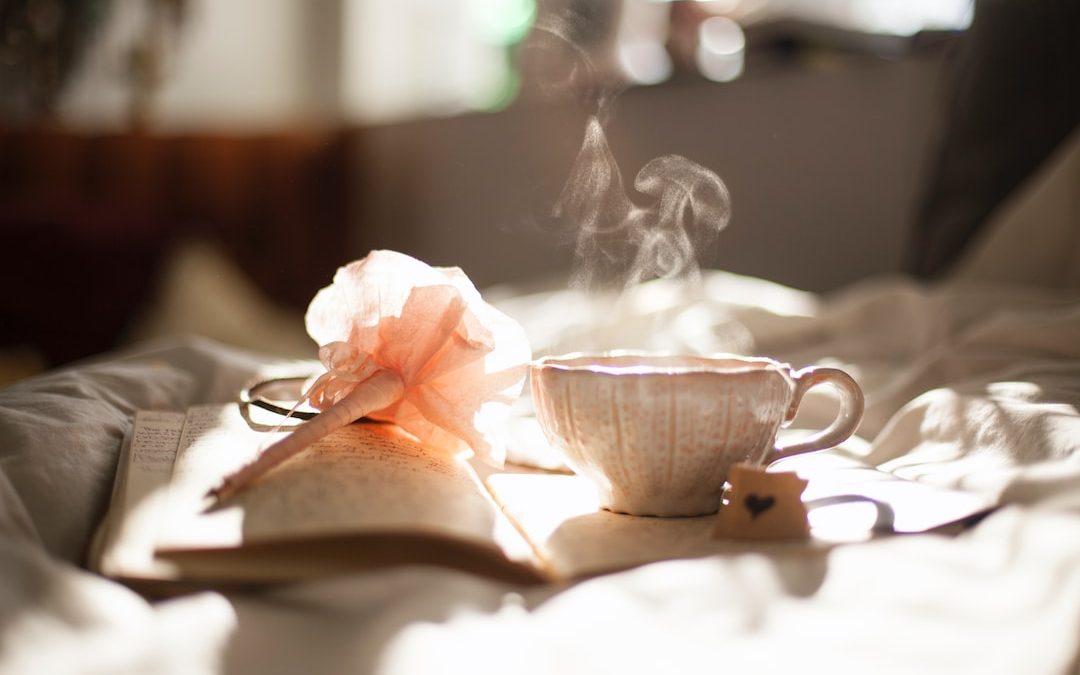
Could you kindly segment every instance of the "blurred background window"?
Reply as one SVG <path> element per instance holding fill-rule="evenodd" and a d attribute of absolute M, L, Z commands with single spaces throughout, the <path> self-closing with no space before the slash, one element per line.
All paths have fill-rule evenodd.
<path fill-rule="evenodd" d="M 909 47 L 911 37 L 928 32 L 964 30 L 973 18 L 971 0 L 721 0 L 666 2 L 658 0 L 261 0 L 80 0 L 6 0 L 0 11 L 0 82 L 4 91 L 1 112 L 8 122 L 31 123 L 47 115 L 86 128 L 116 128 L 148 122 L 161 129 L 199 126 L 265 128 L 298 123 L 377 123 L 505 108 L 522 92 L 522 51 L 532 29 L 547 16 L 563 17 L 579 46 L 594 61 L 595 75 L 624 84 L 657 84 L 685 71 L 717 81 L 730 81 L 746 72 L 745 53 L 756 49 L 763 64 L 778 51 L 796 45 L 822 50 L 845 49 L 892 55 Z M 533 63 L 535 74 L 553 66 Z"/>
<path fill-rule="evenodd" d="M 4 0 L 0 5 L 0 229 L 10 243 L 0 251 L 0 282 L 28 290 L 0 298 L 0 353 L 40 353 L 43 365 L 56 364 L 146 337 L 187 331 L 262 350 L 310 355 L 302 329 L 302 309 L 338 266 L 375 248 L 396 248 L 436 264 L 461 265 L 480 286 L 563 276 L 573 263 L 573 223 L 552 222 L 552 210 L 582 142 L 586 119 L 601 105 L 610 150 L 628 178 L 658 155 L 679 154 L 718 173 L 732 190 L 734 218 L 715 245 L 696 253 L 701 264 L 823 292 L 877 273 L 899 271 L 933 119 L 940 70 L 974 14 L 969 0 L 728 0 L 663 2 L 656 0 Z"/>

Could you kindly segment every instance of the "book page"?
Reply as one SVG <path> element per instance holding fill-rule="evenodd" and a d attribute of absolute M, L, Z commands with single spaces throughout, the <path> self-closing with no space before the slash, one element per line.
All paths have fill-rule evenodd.
<path fill-rule="evenodd" d="M 159 524 L 185 418 L 184 412 L 139 411 L 135 415 L 132 428 L 124 442 L 118 462 L 117 475 L 108 517 L 101 526 L 95 545 L 94 565 L 104 574 L 114 576 L 161 578 L 172 576 L 173 570 L 169 563 L 155 558 L 153 552 Z"/>
<path fill-rule="evenodd" d="M 603 511 L 590 482 L 578 476 L 538 471 L 494 473 L 484 478 L 496 499 L 533 544 L 538 555 L 557 578 L 572 579 L 663 560 L 697 557 L 714 554 L 768 549 L 775 552 L 810 552 L 841 543 L 862 541 L 889 533 L 923 532 L 955 523 L 993 508 L 992 500 L 980 495 L 934 487 L 902 479 L 864 464 L 841 448 L 834 452 L 811 453 L 775 463 L 768 471 L 791 471 L 810 481 L 801 498 L 808 509 L 811 540 L 769 542 L 714 539 L 716 515 L 682 518 L 639 517 Z"/>
<path fill-rule="evenodd" d="M 508 515 L 523 531 L 554 578 L 566 580 L 619 570 L 662 560 L 697 557 L 733 550 L 733 544 L 712 539 L 715 516 L 677 518 L 639 517 L 602 510 L 590 483 L 580 476 L 539 472 L 493 473 L 486 480 L 491 490 Z"/>
<path fill-rule="evenodd" d="M 860 532 L 873 528 L 899 534 L 931 531 L 988 511 L 996 506 L 995 500 L 983 494 L 948 489 L 905 479 L 870 466 L 841 449 L 795 456 L 775 463 L 769 470 L 795 472 L 809 483 L 801 498 L 809 508 L 809 521 L 815 536 L 826 540 L 849 541 L 858 540 Z"/>
<path fill-rule="evenodd" d="M 157 544 L 160 550 L 233 548 L 252 545 L 354 535 L 402 534 L 451 538 L 498 550 L 509 559 L 522 560 L 532 553 L 477 480 L 476 475 L 464 460 L 422 445 L 390 424 L 355 424 L 347 426 L 270 471 L 233 498 L 218 506 L 206 496 L 207 491 L 285 432 L 270 431 L 281 418 L 255 410 L 229 405 L 195 407 L 189 411 L 180 442 L 163 527 Z"/>

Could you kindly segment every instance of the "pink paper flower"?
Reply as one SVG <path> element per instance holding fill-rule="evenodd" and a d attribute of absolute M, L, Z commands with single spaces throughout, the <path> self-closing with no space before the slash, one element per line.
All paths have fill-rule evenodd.
<path fill-rule="evenodd" d="M 454 451 L 470 448 L 487 461 L 501 465 L 506 453 L 501 437 L 511 402 L 520 394 L 531 353 L 522 326 L 485 302 L 466 275 L 459 268 L 434 268 L 404 254 L 378 250 L 338 270 L 331 285 L 318 292 L 305 315 L 308 333 L 320 346 L 320 359 L 328 371 L 309 390 L 311 403 L 322 411 L 346 400 L 377 373 L 387 371 L 397 375 L 403 388 L 401 396 L 387 406 L 362 412 L 364 416 L 395 423 L 427 444 Z"/>
<path fill-rule="evenodd" d="M 264 450 L 257 459 L 230 475 L 209 495 L 225 500 L 267 471 L 340 428 L 364 416 L 392 422 L 431 446 L 455 452 L 469 448 L 486 461 L 501 466 L 506 454 L 501 437 L 511 402 L 520 394 L 531 353 L 524 331 L 516 322 L 484 302 L 468 278 L 458 268 L 433 268 L 409 256 L 391 251 L 377 251 L 338 270 L 332 284 L 317 293 L 305 316 L 308 332 L 320 345 L 320 359 L 327 370 L 309 389 L 306 397 L 322 412 Z"/>

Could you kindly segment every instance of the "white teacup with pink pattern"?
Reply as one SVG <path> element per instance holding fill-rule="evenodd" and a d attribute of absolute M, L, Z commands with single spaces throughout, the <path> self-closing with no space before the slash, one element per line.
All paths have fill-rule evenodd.
<path fill-rule="evenodd" d="M 835 368 L 809 367 L 799 370 L 770 359 L 727 355 L 706 357 L 614 352 L 602 354 L 576 354 L 542 359 L 531 365 L 532 391 L 537 417 L 549 441 L 563 452 L 570 467 L 593 482 L 605 509 L 634 515 L 690 516 L 717 512 L 730 466 L 741 461 L 760 467 L 781 458 L 836 446 L 854 433 L 862 417 L 864 402 L 859 385 L 846 373 Z M 776 446 L 777 430 L 793 421 L 806 390 L 819 385 L 831 385 L 840 393 L 840 411 L 830 427 L 797 442 Z"/>

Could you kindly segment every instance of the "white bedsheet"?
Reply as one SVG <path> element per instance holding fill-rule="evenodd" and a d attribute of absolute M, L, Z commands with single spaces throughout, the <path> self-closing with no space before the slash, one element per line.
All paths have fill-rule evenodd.
<path fill-rule="evenodd" d="M 0 528 L 1 672 L 461 672 L 600 672 L 711 672 L 738 665 L 766 673 L 813 664 L 845 672 L 924 672 L 1061 673 L 1077 667 L 1080 645 L 1080 304 L 1054 295 L 946 288 L 926 289 L 895 281 L 876 283 L 806 307 L 812 312 L 788 317 L 700 301 L 686 311 L 740 319 L 752 338 L 757 316 L 770 325 L 775 337 L 755 340 L 755 347 L 802 364 L 815 361 L 815 351 L 852 368 L 867 389 L 870 410 L 860 435 L 873 440 L 870 459 L 913 477 L 1000 495 L 1007 506 L 958 538 L 913 535 L 794 558 L 756 554 L 659 564 L 563 588 L 523 591 L 445 570 L 414 569 L 350 576 L 253 595 L 203 594 L 156 604 L 75 567 L 104 505 L 127 413 L 140 406 L 180 407 L 199 401 L 228 399 L 266 361 L 203 342 L 157 345 L 37 378 L 0 392 Z M 758 281 L 716 274 L 709 285 L 752 292 Z M 831 413 L 824 395 L 805 412 L 807 427 Z M 774 330 L 789 320 L 800 339 Z"/>
<path fill-rule="evenodd" d="M 614 311 L 611 303 L 562 292 L 504 298 L 504 307 L 523 318 L 539 351 L 612 346 L 739 350 L 770 354 L 799 365 L 827 361 L 852 370 L 868 393 L 868 412 L 859 434 L 870 442 L 868 460 L 913 478 L 993 494 L 1004 506 L 957 538 L 932 535 L 897 537 L 796 556 L 756 553 L 657 564 L 564 587 L 523 590 L 445 570 L 412 568 L 353 575 L 232 597 L 208 592 L 154 604 L 77 566 L 106 502 L 119 445 L 131 411 L 144 407 L 173 408 L 231 398 L 268 360 L 201 341 L 153 344 L 38 377 L 0 391 L 0 673 L 324 673 L 691 672 L 1009 673 L 1077 673 L 1080 661 L 1080 297 L 1070 292 L 960 282 L 926 288 L 900 279 L 872 281 L 824 299 L 752 279 L 713 272 L 696 298 L 675 297 L 663 283 L 642 287 L 618 306 L 619 320 L 583 333 L 579 321 Z M 828 396 L 816 395 L 797 422 L 813 427 L 832 415 Z"/>

